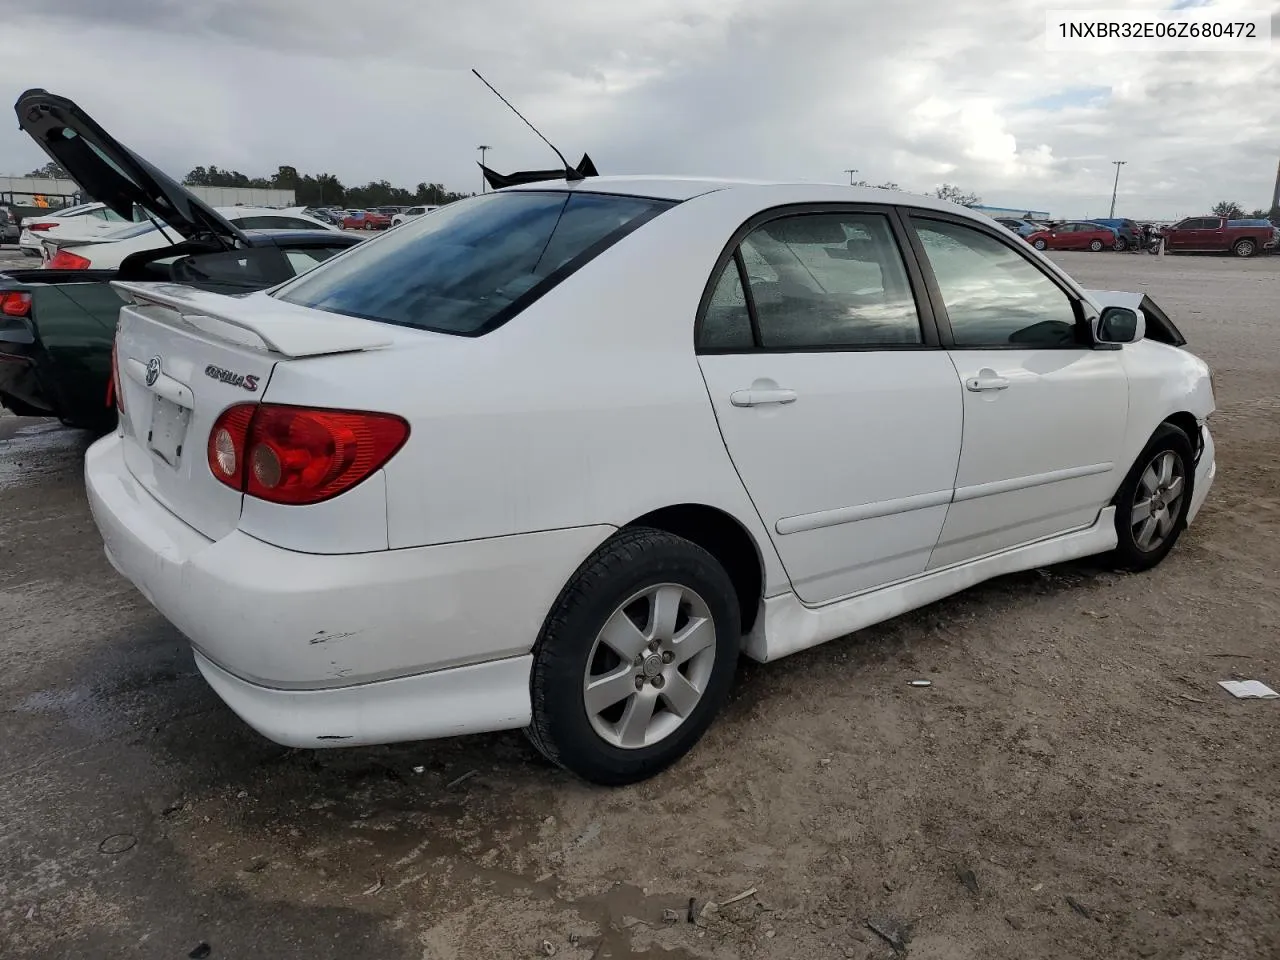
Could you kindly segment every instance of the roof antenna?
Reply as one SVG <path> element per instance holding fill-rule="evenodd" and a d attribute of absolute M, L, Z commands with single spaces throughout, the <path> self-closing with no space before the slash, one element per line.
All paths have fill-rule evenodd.
<path fill-rule="evenodd" d="M 570 166 L 561 152 L 526 118 L 473 67 L 471 72 L 479 79 L 541 139 L 550 147 L 557 156 L 564 168 L 566 181 L 572 181 L 584 180 L 584 175 Z"/>

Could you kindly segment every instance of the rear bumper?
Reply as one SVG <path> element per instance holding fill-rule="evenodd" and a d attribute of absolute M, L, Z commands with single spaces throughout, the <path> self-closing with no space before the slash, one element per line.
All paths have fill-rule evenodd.
<path fill-rule="evenodd" d="M 165 509 L 126 469 L 118 435 L 95 442 L 85 457 L 88 499 L 112 565 L 193 642 L 200 668 L 213 687 L 250 725 L 283 744 L 317 746 L 386 742 L 522 726 L 529 718 L 528 655 L 548 610 L 576 567 L 613 529 L 586 527 L 425 547 L 340 555 L 304 554 L 272 546 L 237 530 L 218 541 L 210 540 Z"/>
<path fill-rule="evenodd" d="M 328 690 L 279 690 L 252 684 L 230 673 L 196 651 L 195 661 L 205 679 L 222 700 L 251 727 L 274 742 L 291 747 L 318 748 L 367 745 L 436 738 L 525 727 L 531 720 L 529 681 L 532 659 L 530 655 L 437 671 L 414 676 Z"/>

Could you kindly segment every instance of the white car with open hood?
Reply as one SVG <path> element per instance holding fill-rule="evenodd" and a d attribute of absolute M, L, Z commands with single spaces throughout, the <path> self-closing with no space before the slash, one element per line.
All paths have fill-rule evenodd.
<path fill-rule="evenodd" d="M 934 198 L 831 185 L 591 177 L 514 186 L 452 204 L 338 255 L 275 290 L 232 298 L 171 285 L 126 283 L 117 341 L 119 428 L 87 452 L 88 496 L 111 562 L 191 640 L 200 671 L 232 709 L 270 739 L 301 747 L 351 746 L 523 727 L 546 756 L 593 782 L 622 783 L 650 776 L 691 749 L 727 698 L 740 654 L 764 662 L 831 640 L 995 576 L 1098 553 L 1133 571 L 1158 564 L 1202 506 L 1215 476 L 1210 373 L 1163 316 L 1149 326 L 1139 299 L 1107 305 L 994 221 Z M 161 181 L 66 101 L 33 91 L 18 107 L 21 124 L 80 180 L 101 154 L 142 183 Z M 78 137 L 95 139 L 93 152 L 63 149 Z"/>

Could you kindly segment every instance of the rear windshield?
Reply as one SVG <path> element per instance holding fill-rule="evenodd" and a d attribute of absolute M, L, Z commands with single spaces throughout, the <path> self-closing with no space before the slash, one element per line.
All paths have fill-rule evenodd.
<path fill-rule="evenodd" d="M 450 204 L 353 249 L 274 293 L 285 301 L 326 311 L 444 333 L 479 335 L 499 326 L 618 240 L 672 205 L 671 201 L 583 192 L 555 191 L 512 191 L 487 194 Z"/>

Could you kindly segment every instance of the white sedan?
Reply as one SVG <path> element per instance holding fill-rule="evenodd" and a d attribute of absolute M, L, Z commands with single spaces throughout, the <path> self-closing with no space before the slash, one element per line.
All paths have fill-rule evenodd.
<path fill-rule="evenodd" d="M 545 756 L 595 783 L 632 783 L 673 764 L 699 740 L 728 696 L 740 654 L 764 662 L 828 641 L 999 575 L 1098 553 L 1133 571 L 1159 564 L 1201 509 L 1215 476 L 1210 372 L 1168 320 L 1138 294 L 1090 293 L 1012 233 L 970 210 L 927 197 L 843 186 L 593 177 L 515 186 L 458 202 L 341 253 L 272 290 L 231 297 L 171 284 L 116 280 L 123 296 L 113 363 L 119 427 L 86 453 L 87 496 L 111 563 L 191 640 L 198 669 L 233 710 L 271 740 L 303 748 L 372 744 L 522 727 Z M 32 89 L 17 102 L 18 122 L 52 158 L 119 211 L 140 194 L 194 246 L 221 245 L 232 265 L 249 265 L 232 224 L 101 131 L 72 101 Z"/>
<path fill-rule="evenodd" d="M 94 202 L 58 209 L 22 218 L 19 245 L 24 254 L 35 257 L 42 257 L 42 241 L 49 239 L 74 239 L 85 240 L 105 235 L 128 226 L 131 222 L 99 202 Z M 143 215 L 135 207 L 135 221 Z"/>
<path fill-rule="evenodd" d="M 1215 475 L 1214 447 L 1205 420 L 1215 408 L 1208 367 L 1186 350 L 1145 337 L 1141 311 L 1100 304 L 1053 264 L 991 221 L 939 200 L 836 186 L 597 178 L 576 183 L 515 188 L 466 200 L 344 254 L 275 291 L 238 298 L 129 283 L 118 338 L 121 426 L 87 454 L 88 497 L 113 563 L 192 640 L 201 672 L 239 716 L 276 742 L 309 747 L 368 744 L 524 726 L 545 755 L 591 781 L 617 784 L 650 776 L 687 752 L 727 698 L 739 653 L 765 662 L 832 639 L 999 575 L 1102 552 L 1136 571 L 1160 562 L 1201 507 Z"/>
<path fill-rule="evenodd" d="M 52 236 L 43 241 L 44 266 L 59 269 L 117 269 L 128 255 L 142 251 L 162 248 L 182 239 L 178 233 L 162 230 L 153 222 L 147 220 L 140 223 L 117 225 L 115 229 L 90 236 L 76 235 L 66 237 Z M 215 209 L 230 223 L 243 230 L 323 230 L 340 232 L 339 228 L 298 211 L 235 206 Z"/>

